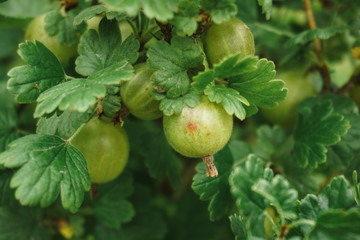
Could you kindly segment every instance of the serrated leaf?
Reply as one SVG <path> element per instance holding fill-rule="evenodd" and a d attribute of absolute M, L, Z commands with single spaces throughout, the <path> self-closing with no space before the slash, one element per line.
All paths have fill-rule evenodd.
<path fill-rule="evenodd" d="M 246 114 L 245 109 L 242 104 L 249 105 L 249 104 L 246 99 L 241 96 L 236 90 L 220 85 L 216 85 L 218 86 L 210 86 L 206 88 L 204 92 L 208 97 L 211 102 L 221 103 L 226 112 L 230 115 L 236 114 L 234 115 L 241 120 L 245 120 Z"/>
<path fill-rule="evenodd" d="M 154 80 L 154 84 L 166 91 L 166 96 L 169 98 L 176 98 L 187 93 L 190 87 L 190 80 L 187 71 L 192 68 L 194 68 L 201 64 L 203 60 L 202 50 L 191 38 L 183 37 L 174 37 L 171 41 L 171 45 L 164 41 L 159 41 L 155 44 L 151 46 L 147 53 L 148 58 L 147 63 L 149 67 L 158 70 L 153 74 Z"/>
<path fill-rule="evenodd" d="M 37 100 L 39 102 L 34 113 L 34 117 L 39 117 L 46 113 L 52 113 L 57 108 L 63 111 L 69 108 L 81 112 L 85 112 L 88 108 L 96 103 L 96 98 L 104 97 L 106 93 L 105 85 L 115 84 L 125 80 L 129 80 L 133 75 L 133 67 L 125 61 L 121 61 L 116 63 L 89 76 L 89 79 L 74 79 L 51 88 L 40 95 Z"/>
<path fill-rule="evenodd" d="M 308 237 L 309 240 L 327 239 L 327 240 L 350 239 L 358 239 L 360 235 L 360 209 L 353 209 L 346 212 L 339 210 L 334 210 L 322 213 L 318 217 L 314 228 L 310 233 Z"/>
<path fill-rule="evenodd" d="M 59 116 L 55 114 L 48 118 L 43 117 L 38 120 L 37 125 L 36 134 L 46 134 L 59 136 L 61 138 L 65 139 L 69 139 L 76 131 L 81 125 L 87 122 L 91 118 L 91 114 L 87 112 L 80 112 L 74 111 L 67 109 Z"/>
<path fill-rule="evenodd" d="M 225 146 L 223 149 L 214 155 L 214 163 L 217 168 L 219 176 L 215 178 L 208 177 L 206 173 L 206 166 L 204 162 L 199 163 L 196 167 L 196 172 L 197 172 L 193 178 L 192 189 L 199 195 L 201 200 L 210 200 L 208 210 L 210 213 L 210 220 L 218 220 L 229 214 L 233 208 L 234 202 L 230 192 L 228 180 L 230 174 L 232 170 L 233 162 L 233 158 L 230 150 L 228 146 Z"/>
<path fill-rule="evenodd" d="M 251 187 L 256 192 L 261 195 L 271 203 L 276 209 L 280 216 L 287 218 L 292 219 L 296 218 L 296 209 L 298 194 L 296 190 L 291 188 L 289 183 L 282 175 L 277 175 L 270 182 L 261 178 L 256 184 Z"/>
<path fill-rule="evenodd" d="M 268 161 L 271 161 L 272 157 L 272 156 L 280 147 L 286 140 L 287 135 L 284 129 L 278 126 L 270 127 L 267 125 L 262 125 L 264 126 L 259 126 L 256 131 L 256 142 L 253 146 L 254 153 L 261 158 Z"/>
<path fill-rule="evenodd" d="M 86 166 L 86 161 L 80 152 L 75 148 L 56 136 L 37 134 L 39 135 L 28 135 L 12 142 L 9 146 L 10 149 L 0 154 L 0 163 L 9 168 L 20 168 L 13 177 L 11 181 L 11 187 L 16 188 L 15 196 L 24 205 L 34 205 L 39 204 L 43 207 L 49 206 L 57 198 L 60 192 L 63 207 L 75 213 L 82 203 L 84 196 L 84 192 L 89 190 L 91 182 Z"/>
<path fill-rule="evenodd" d="M 83 76 L 88 76 L 93 74 L 98 71 L 102 70 L 118 62 L 127 61 L 132 64 L 135 63 L 139 55 L 138 50 L 140 46 L 139 42 L 133 35 L 129 36 L 126 40 L 122 39 L 118 25 L 118 21 L 114 20 L 110 21 L 103 17 L 99 25 L 99 34 L 96 30 L 91 29 L 81 37 L 78 49 L 80 55 L 76 60 L 76 71 Z"/>
<path fill-rule="evenodd" d="M 44 28 L 46 32 L 49 36 L 55 36 L 59 31 L 59 24 L 58 24 L 63 18 L 63 17 L 59 11 L 55 10 L 46 14 L 44 21 L 45 23 Z"/>
<path fill-rule="evenodd" d="M 50 240 L 51 236 L 49 230 L 41 221 L 43 216 L 42 209 L 38 208 L 30 208 L 17 206 L 15 207 L 4 207 L 0 208 L 0 240 L 10 240 L 27 239 L 46 240 Z"/>
<path fill-rule="evenodd" d="M 99 186 L 99 195 L 98 199 L 94 203 L 93 211 L 95 215 L 102 223 L 111 228 L 119 229 L 121 224 L 130 221 L 134 217 L 135 213 L 133 206 L 126 198 L 132 194 L 133 190 L 133 181 L 132 177 L 129 173 L 125 172 L 119 177 L 114 181 Z"/>
<path fill-rule="evenodd" d="M 0 14 L 4 16 L 15 18 L 25 19 L 28 18 L 34 18 L 44 13 L 54 6 L 53 5 L 54 3 L 48 0 L 29 1 L 25 0 L 10 0 L 12 1 L 7 1 L 1 4 L 0 7 Z"/>
<path fill-rule="evenodd" d="M 236 54 L 227 58 L 220 63 L 215 65 L 213 69 L 209 69 L 203 72 L 200 72 L 197 76 L 193 77 L 192 87 L 196 90 L 200 92 L 204 91 L 206 87 L 210 84 L 217 78 L 227 78 L 247 73 L 253 71 L 257 69 L 256 65 L 258 61 L 258 57 L 251 57 L 241 58 L 241 54 Z"/>
<path fill-rule="evenodd" d="M 200 103 L 201 99 L 201 95 L 191 90 L 185 95 L 175 99 L 167 98 L 165 95 L 161 94 L 155 94 L 154 97 L 156 100 L 160 100 L 159 109 L 164 112 L 163 113 L 164 115 L 169 116 L 170 116 L 174 114 L 179 114 L 183 111 L 182 110 L 185 105 L 191 108 L 195 107 Z"/>
<path fill-rule="evenodd" d="M 229 80 L 229 87 L 234 89 L 238 91 L 241 95 L 247 99 L 250 104 L 250 108 L 246 108 L 248 116 L 257 112 L 257 107 L 261 107 L 268 108 L 275 107 L 277 103 L 285 99 L 287 92 L 287 90 L 283 88 L 284 86 L 284 82 L 280 80 L 274 79 L 275 75 L 275 67 L 274 63 L 265 59 L 260 59 L 257 63 L 257 69 L 253 71 L 247 72 L 231 78 Z"/>
<path fill-rule="evenodd" d="M 150 176 L 156 179 L 160 180 L 167 176 L 173 189 L 179 191 L 181 187 L 181 170 L 182 166 L 181 162 L 179 158 L 172 149 L 168 143 L 161 127 L 153 122 L 149 122 L 148 128 L 152 130 L 147 133 L 142 142 L 145 160 L 145 164 L 149 171 Z M 148 139 L 152 139 L 152 141 L 148 141 Z"/>
<path fill-rule="evenodd" d="M 64 16 L 57 10 L 49 12 L 46 16 L 44 20 L 45 24 L 44 28 L 49 36 L 53 36 L 57 35 L 57 41 L 61 44 L 69 46 L 76 44 L 78 40 L 77 34 L 83 33 L 86 29 L 86 23 L 84 22 L 78 25 L 73 24 L 75 16 L 80 12 L 76 9 L 71 10 L 66 12 L 66 15 Z"/>
<path fill-rule="evenodd" d="M 29 103 L 35 101 L 40 94 L 49 88 L 65 80 L 65 74 L 60 63 L 53 53 L 48 49 L 39 41 L 31 42 L 32 41 L 27 41 L 19 45 L 19 55 L 28 65 L 16 67 L 7 72 L 10 78 L 8 81 L 8 90 L 12 93 L 16 95 L 17 102 L 22 103 Z"/>
<path fill-rule="evenodd" d="M 271 16 L 272 8 L 272 0 L 258 0 L 258 4 L 262 7 L 262 13 L 266 15 L 266 20 L 269 20 Z"/>
<path fill-rule="evenodd" d="M 338 33 L 341 33 L 345 31 L 350 30 L 354 28 L 353 26 L 329 26 L 331 27 L 320 28 L 304 31 L 300 33 L 292 38 L 286 43 L 288 47 L 290 47 L 296 45 L 303 45 L 309 42 L 314 40 L 315 38 L 323 40 L 328 39 L 332 37 Z"/>
<path fill-rule="evenodd" d="M 150 1 L 134 0 L 101 0 L 105 5 L 107 7 L 112 10 L 122 12 L 126 12 L 129 16 L 133 16 L 137 15 L 141 8 L 145 14 L 149 19 L 154 18 L 158 20 L 163 22 L 173 18 L 174 12 L 177 11 L 178 4 L 178 0 L 154 0 Z"/>
<path fill-rule="evenodd" d="M 354 204 L 354 198 L 352 190 L 349 183 L 348 182 L 344 177 L 345 176 L 341 176 L 334 178 L 321 192 L 319 196 L 321 202 L 322 201 L 326 201 L 328 208 L 335 209 L 347 209 L 351 208 Z"/>
<path fill-rule="evenodd" d="M 235 240 L 240 240 L 247 239 L 247 235 L 246 224 L 243 218 L 239 215 L 234 214 L 229 217 L 232 231 L 235 236 Z"/>
<path fill-rule="evenodd" d="M 80 12 L 74 19 L 74 25 L 79 25 L 83 22 L 85 22 L 90 19 L 99 14 L 107 11 L 107 10 L 104 6 L 100 5 L 95 5 L 87 8 Z"/>
<path fill-rule="evenodd" d="M 343 176 L 340 176 L 333 179 L 330 184 L 325 187 L 322 191 L 319 196 L 311 195 L 313 194 L 308 195 L 301 201 L 299 211 L 300 209 L 300 218 L 310 220 L 317 222 L 317 219 L 322 215 L 320 214 L 326 213 L 335 209 L 340 210 L 344 212 L 354 206 L 354 200 L 352 192 L 349 184 Z M 311 225 L 303 225 L 301 228 L 304 233 L 307 234 L 311 231 Z"/>
<path fill-rule="evenodd" d="M 179 3 L 179 13 L 176 14 L 174 18 L 170 21 L 174 26 L 174 33 L 180 36 L 191 35 L 196 31 L 197 27 L 197 22 L 195 18 L 198 14 L 199 10 L 198 5 L 194 2 L 186 0 L 181 0 Z"/>
<path fill-rule="evenodd" d="M 0 109 L 0 153 L 5 150 L 8 144 L 12 141 L 19 137 L 20 137 L 20 135 L 17 130 L 17 118 L 16 113 L 14 108 L 6 107 Z"/>
<path fill-rule="evenodd" d="M 308 165 L 308 164 L 313 167 L 317 167 L 318 163 L 326 162 L 326 145 L 333 145 L 340 141 L 341 136 L 345 135 L 350 126 L 349 123 L 342 115 L 333 113 L 333 108 L 330 101 L 324 101 L 317 104 L 311 108 L 307 107 L 303 107 L 299 109 L 299 118 L 294 133 L 294 137 L 295 141 L 294 146 L 294 152 L 296 157 L 299 162 L 300 166 L 304 167 Z"/>
<path fill-rule="evenodd" d="M 354 198 L 358 206 L 360 206 L 360 184 L 358 184 L 357 176 L 357 172 L 358 171 L 354 170 L 352 175 L 353 183 L 354 187 L 353 185 L 353 190 Z"/>
<path fill-rule="evenodd" d="M 94 83 L 90 81 L 83 79 L 76 79 L 60 84 L 50 89 L 39 96 L 38 101 L 39 102 L 34 113 L 34 117 L 40 117 L 46 113 L 51 113 L 58 108 L 63 111 L 67 109 L 74 110 L 81 112 L 85 112 L 88 108 L 96 103 L 96 98 L 104 97 L 106 92 L 103 85 Z"/>
<path fill-rule="evenodd" d="M 265 178 L 265 173 L 263 165 L 261 160 L 254 155 L 250 154 L 244 164 L 236 167 L 232 172 L 229 179 L 232 194 L 236 199 L 236 203 L 239 209 L 246 215 L 257 214 L 261 214 L 268 206 L 269 202 L 259 194 L 253 191 L 251 188 L 259 179 Z"/>
<path fill-rule="evenodd" d="M 200 0 L 199 3 L 204 9 L 210 12 L 211 12 L 211 16 L 214 23 L 219 24 L 223 22 L 227 22 L 228 21 L 237 14 L 237 7 L 234 0 L 221 0 L 217 1 L 207 0 Z"/>

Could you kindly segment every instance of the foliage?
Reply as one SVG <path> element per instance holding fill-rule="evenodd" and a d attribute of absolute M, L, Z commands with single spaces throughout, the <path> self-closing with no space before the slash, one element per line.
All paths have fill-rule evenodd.
<path fill-rule="evenodd" d="M 257 240 L 264 239 L 360 239 L 360 186 L 358 175 L 360 168 L 360 140 L 359 90 L 360 6 L 358 1 L 338 0 L 295 1 L 189 0 L 102 0 L 96 1 L 0 0 L 0 239 L 222 239 Z M 212 157 L 219 176 L 213 178 L 208 176 L 209 163 L 187 158 L 173 151 L 164 134 L 162 120 L 140 120 L 130 114 L 121 97 L 121 84 L 134 78 L 134 66 L 141 63 L 151 69 L 152 94 L 145 97 L 166 117 L 182 113 L 184 107 L 194 109 L 203 97 L 223 108 L 222 113 L 235 117 L 231 140 Z M 125 169 L 115 180 L 98 185 L 91 182 L 84 156 L 71 142 L 88 121 L 96 116 L 123 127 L 129 136 L 130 156 Z M 209 64 L 204 47 L 205 36 L 212 24 L 225 24 L 232 18 L 239 18 L 251 29 L 255 42 L 255 56 L 245 56 L 230 51 L 216 64 Z M 293 97 L 284 86 L 284 79 L 278 79 L 277 73 L 291 72 L 310 79 L 316 90 L 316 95 L 297 103 L 296 124 L 292 127 L 272 124 L 258 111 L 265 108 L 273 109 Z M 24 41 L 24 33 L 29 22 L 40 15 L 46 16 L 44 30 L 59 45 L 77 45 L 76 58 L 65 65 L 38 39 Z M 98 29 L 88 29 L 88 23 L 99 18 Z M 198 127 L 190 124 L 184 135 Z M 105 156 L 113 153 L 93 148 Z M 204 116 L 205 121 L 215 116 Z"/>

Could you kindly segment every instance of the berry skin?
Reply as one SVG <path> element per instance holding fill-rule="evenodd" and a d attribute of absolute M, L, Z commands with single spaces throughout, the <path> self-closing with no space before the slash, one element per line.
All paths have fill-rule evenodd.
<path fill-rule="evenodd" d="M 112 122 L 96 119 L 98 118 L 93 118 L 84 126 L 71 142 L 82 153 L 86 160 L 89 173 L 92 183 L 105 183 L 114 179 L 122 173 L 128 160 L 129 154 L 129 144 L 127 135 L 124 129 L 118 126 L 113 126 Z"/>
<path fill-rule="evenodd" d="M 255 51 L 254 43 L 254 39 L 252 34 L 250 30 L 245 23 L 240 20 L 236 18 L 233 18 L 229 21 L 224 23 L 218 24 L 214 24 L 210 27 L 205 36 L 204 41 L 204 47 L 208 62 L 212 65 L 219 63 L 225 58 L 240 52 L 242 58 L 248 56 L 253 56 Z"/>
<path fill-rule="evenodd" d="M 231 115 L 227 114 L 220 104 L 210 102 L 206 96 L 203 96 L 200 104 L 194 108 L 184 107 L 182 113 L 178 115 L 164 116 L 163 121 L 163 126 L 165 135 L 170 145 L 179 153 L 187 157 L 196 158 L 202 158 L 213 154 L 222 149 L 226 144 L 231 136 L 233 125 L 233 120 Z"/>
<path fill-rule="evenodd" d="M 132 114 L 138 118 L 145 120 L 151 120 L 159 118 L 163 115 L 159 108 L 159 101 L 155 100 L 152 95 L 153 89 L 153 82 L 151 76 L 153 73 L 155 71 L 147 67 L 146 63 L 142 63 L 134 66 L 135 71 L 135 75 L 132 79 L 128 81 L 123 83 L 121 87 L 121 97 L 124 104 L 129 110 L 131 114 Z"/>

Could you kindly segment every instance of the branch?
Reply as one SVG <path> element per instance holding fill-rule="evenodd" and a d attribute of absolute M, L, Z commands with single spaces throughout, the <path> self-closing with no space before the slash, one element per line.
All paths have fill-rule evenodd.
<path fill-rule="evenodd" d="M 322 51 L 321 41 L 317 38 L 314 39 L 315 48 L 315 52 L 319 61 L 320 65 L 318 69 L 322 77 L 324 85 L 323 89 L 323 93 L 325 91 L 332 91 L 331 81 L 328 67 L 325 63 L 323 58 Z M 316 22 L 312 11 L 311 4 L 311 0 L 304 0 L 305 10 L 306 8 L 306 13 L 308 18 L 309 24 L 310 29 L 316 29 Z"/>

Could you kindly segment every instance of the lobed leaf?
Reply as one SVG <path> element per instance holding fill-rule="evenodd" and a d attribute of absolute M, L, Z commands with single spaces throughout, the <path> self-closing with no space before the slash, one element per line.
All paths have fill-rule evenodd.
<path fill-rule="evenodd" d="M 61 44 L 69 46 L 76 44 L 78 40 L 78 36 L 76 35 L 83 33 L 86 29 L 87 24 L 83 22 L 78 25 L 73 24 L 75 16 L 80 12 L 76 8 L 66 12 L 66 14 L 64 17 L 59 11 L 55 10 L 50 12 L 46 15 L 44 20 L 45 24 L 44 28 L 49 36 L 53 36 L 57 35 L 57 41 Z"/>
<path fill-rule="evenodd" d="M 67 109 L 59 116 L 55 114 L 48 118 L 43 117 L 38 120 L 37 125 L 36 134 L 42 134 L 55 135 L 61 138 L 65 139 L 69 139 L 77 130 L 81 125 L 87 122 L 91 118 L 91 114 L 87 112 L 80 112 L 74 111 Z"/>
<path fill-rule="evenodd" d="M 199 3 L 205 10 L 210 12 L 211 14 L 212 19 L 214 23 L 219 24 L 223 22 L 227 22 L 228 21 L 237 14 L 237 7 L 234 0 L 221 0 L 217 1 L 207 0 L 200 0 Z"/>
<path fill-rule="evenodd" d="M 9 146 L 10 149 L 0 154 L 0 163 L 9 168 L 20 168 L 11 180 L 11 187 L 16 188 L 15 197 L 20 200 L 22 205 L 27 205 L 32 206 L 39 204 L 43 207 L 48 206 L 55 201 L 60 192 L 63 207 L 73 212 L 77 211 L 82 203 L 84 196 L 84 192 L 89 190 L 91 182 L 86 166 L 86 162 L 83 156 L 77 149 L 65 142 L 57 136 L 36 134 L 38 135 L 28 135 L 12 142 Z"/>
<path fill-rule="evenodd" d="M 112 10 L 122 12 L 126 12 L 129 16 L 133 16 L 137 15 L 142 8 L 145 15 L 149 18 L 155 18 L 160 21 L 164 22 L 173 18 L 174 12 L 177 11 L 178 4 L 178 0 L 154 0 L 150 1 L 134 0 L 101 0 L 105 5 L 107 7 Z"/>
<path fill-rule="evenodd" d="M 90 107 L 96 103 L 97 98 L 104 97 L 106 93 L 105 85 L 118 84 L 125 80 L 129 80 L 133 75 L 133 67 L 125 61 L 121 61 L 114 64 L 89 76 L 88 79 L 75 79 L 55 86 L 41 94 L 37 100 L 39 103 L 36 108 L 34 115 L 35 117 L 39 117 L 46 113 L 51 113 L 58 108 L 63 111 L 69 108 L 73 111 L 85 112 Z"/>
<path fill-rule="evenodd" d="M 206 166 L 203 162 L 199 163 L 196 167 L 196 172 L 197 172 L 193 178 L 192 189 L 199 195 L 201 200 L 210 200 L 208 209 L 210 213 L 210 220 L 218 220 L 225 216 L 229 215 L 233 207 L 234 203 L 233 199 L 231 195 L 228 181 L 230 174 L 232 170 L 233 162 L 233 158 L 229 147 L 225 146 L 224 148 L 214 155 L 214 163 L 218 170 L 219 176 L 215 178 L 208 177 L 206 174 Z"/>
<path fill-rule="evenodd" d="M 187 71 L 192 68 L 194 68 L 202 64 L 203 58 L 201 49 L 192 39 L 184 37 L 174 37 L 171 41 L 171 45 L 164 41 L 160 41 L 150 47 L 147 53 L 148 58 L 147 63 L 149 67 L 158 70 L 153 74 L 154 80 L 154 84 L 166 91 L 166 96 L 169 98 L 176 98 L 187 93 L 190 87 L 190 80 Z"/>
<path fill-rule="evenodd" d="M 299 118 L 294 133 L 294 137 L 295 141 L 294 146 L 294 150 L 295 156 L 299 162 L 300 166 L 306 167 L 308 164 L 313 167 L 317 167 L 318 163 L 326 162 L 326 145 L 333 145 L 339 142 L 341 137 L 346 134 L 350 126 L 349 123 L 342 115 L 334 113 L 332 105 L 330 101 L 326 100 L 318 103 L 311 108 L 305 106 L 299 109 Z"/>
<path fill-rule="evenodd" d="M 13 68 L 8 72 L 9 79 L 8 82 L 8 90 L 12 93 L 16 95 L 16 101 L 20 103 L 29 103 L 35 101 L 40 94 L 51 87 L 65 80 L 65 74 L 60 63 L 53 53 L 48 49 L 39 41 L 31 42 L 32 41 L 27 41 L 19 45 L 19 55 L 28 65 L 21 66 Z"/>
<path fill-rule="evenodd" d="M 115 20 L 110 21 L 103 17 L 99 25 L 99 33 L 92 29 L 91 29 L 81 37 L 78 49 L 80 55 L 76 60 L 76 71 L 83 76 L 88 76 L 102 70 L 115 64 L 115 63 L 127 61 L 132 64 L 135 63 L 139 55 L 138 50 L 140 46 L 139 41 L 132 35 L 125 40 L 122 37 L 118 26 L 118 22 Z"/>
<path fill-rule="evenodd" d="M 275 107 L 277 103 L 285 99 L 287 92 L 287 90 L 283 88 L 284 86 L 284 82 L 280 80 L 273 79 L 276 73 L 274 63 L 265 59 L 260 59 L 257 63 L 257 67 L 255 70 L 240 74 L 234 77 L 230 77 L 229 82 L 229 87 L 234 89 L 238 91 L 240 95 L 247 99 L 250 104 L 249 108 L 246 108 L 247 112 L 247 117 L 257 112 L 258 107 L 268 108 Z"/>
<path fill-rule="evenodd" d="M 271 203 L 276 209 L 280 216 L 290 219 L 296 219 L 296 210 L 298 194 L 296 190 L 291 188 L 289 183 L 282 175 L 277 175 L 270 181 L 272 182 L 262 179 L 260 179 L 256 184 L 251 187 L 256 192 L 261 195 Z"/>
<path fill-rule="evenodd" d="M 210 86 L 206 88 L 204 92 L 208 97 L 211 102 L 221 103 L 225 110 L 229 115 L 231 115 L 235 114 L 235 116 L 241 120 L 244 120 L 246 116 L 246 112 L 245 109 L 242 104 L 249 105 L 249 104 L 246 99 L 241 96 L 236 90 L 220 85 L 215 85 L 217 86 Z"/>
<path fill-rule="evenodd" d="M 167 98 L 165 94 L 154 93 L 154 99 L 159 100 L 161 101 L 159 107 L 159 109 L 164 112 L 162 113 L 165 115 L 170 116 L 174 114 L 179 114 L 183 111 L 182 110 L 185 105 L 191 108 L 193 108 L 199 104 L 201 100 L 201 95 L 198 93 L 194 91 L 190 90 L 188 93 L 183 96 L 174 99 L 170 98 Z"/>

